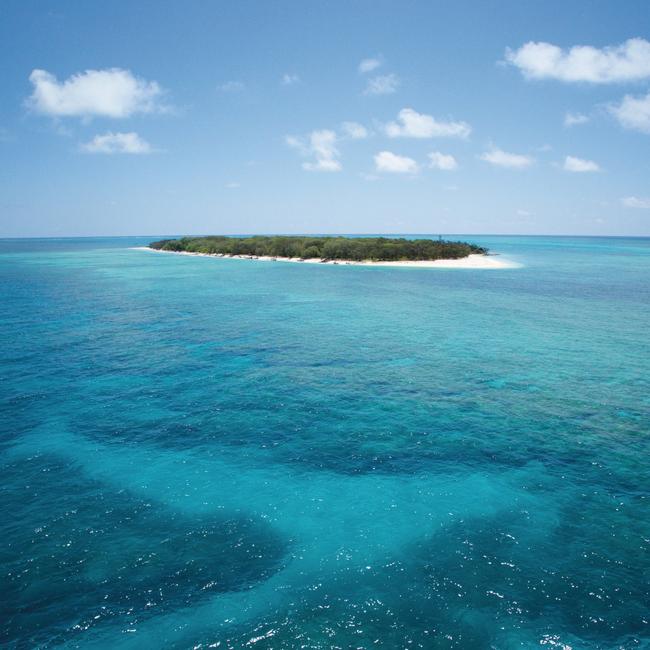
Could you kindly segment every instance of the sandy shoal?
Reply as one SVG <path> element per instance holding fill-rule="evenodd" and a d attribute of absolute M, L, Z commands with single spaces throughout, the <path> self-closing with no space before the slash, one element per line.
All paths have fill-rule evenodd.
<path fill-rule="evenodd" d="M 134 249 L 154 252 L 205 257 L 213 257 L 225 259 L 240 259 L 262 261 L 271 261 L 313 264 L 324 264 L 346 266 L 370 266 L 381 267 L 426 268 L 471 269 L 496 269 L 519 268 L 520 264 L 496 255 L 472 254 L 466 257 L 457 259 L 446 259 L 419 261 L 382 261 L 324 260 L 320 258 L 313 258 L 307 259 L 265 256 L 230 255 L 197 253 L 182 251 L 163 251 L 145 247 L 134 247 Z"/>

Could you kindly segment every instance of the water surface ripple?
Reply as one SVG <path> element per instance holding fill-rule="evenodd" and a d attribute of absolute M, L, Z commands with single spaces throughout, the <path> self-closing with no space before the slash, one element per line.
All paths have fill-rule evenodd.
<path fill-rule="evenodd" d="M 650 345 L 650 239 L 473 237 L 524 266 L 496 271 L 407 269 L 306 265 L 163 255 L 133 249 L 149 239 L 0 240 L 1 436 L 0 646 L 10 648 L 364 648 L 500 649 L 537 648 L 650 648 Z"/>

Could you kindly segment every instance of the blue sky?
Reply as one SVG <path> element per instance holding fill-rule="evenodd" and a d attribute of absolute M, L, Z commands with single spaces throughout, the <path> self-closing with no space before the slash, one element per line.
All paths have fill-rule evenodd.
<path fill-rule="evenodd" d="M 646 2 L 268 2 L 38 2 L 5 0 L 0 6 L 0 236 L 42 236 L 231 233 L 493 233 L 650 235 L 650 5 Z"/>

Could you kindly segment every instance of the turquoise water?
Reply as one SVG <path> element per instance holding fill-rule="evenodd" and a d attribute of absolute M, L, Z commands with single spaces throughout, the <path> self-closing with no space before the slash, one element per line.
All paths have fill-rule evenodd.
<path fill-rule="evenodd" d="M 306 265 L 178 256 L 130 249 L 152 239 L 0 240 L 1 431 L 0 646 L 10 648 L 533 648 L 650 648 L 650 239 L 473 237 L 524 267 L 497 271 L 408 269 Z"/>

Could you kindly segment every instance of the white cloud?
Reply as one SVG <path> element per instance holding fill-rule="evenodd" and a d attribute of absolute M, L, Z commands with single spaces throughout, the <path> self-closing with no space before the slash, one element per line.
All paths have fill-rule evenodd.
<path fill-rule="evenodd" d="M 148 113 L 165 109 L 158 103 L 163 92 L 156 81 L 150 82 L 136 77 L 129 71 L 116 68 L 102 70 L 90 70 L 73 75 L 63 82 L 59 82 L 55 76 L 44 70 L 33 70 L 29 78 L 34 87 L 33 93 L 28 100 L 28 107 L 37 112 L 57 117 L 67 116 L 125 118 L 135 113 Z"/>
<path fill-rule="evenodd" d="M 236 81 L 232 80 L 224 83 L 218 86 L 217 89 L 222 92 L 229 93 L 235 93 L 243 91 L 245 87 L 244 83 L 240 81 Z"/>
<path fill-rule="evenodd" d="M 564 171 L 581 173 L 588 172 L 595 172 L 600 171 L 599 165 L 593 161 L 583 159 L 572 156 L 566 156 L 563 167 Z"/>
<path fill-rule="evenodd" d="M 368 135 L 368 130 L 361 124 L 354 122 L 344 122 L 342 125 L 342 130 L 346 136 L 352 139 L 365 139 Z"/>
<path fill-rule="evenodd" d="M 340 154 L 336 146 L 337 140 L 337 136 L 335 132 L 331 130 L 324 129 L 312 131 L 309 136 L 309 140 L 306 144 L 302 139 L 291 136 L 287 136 L 286 141 L 287 145 L 298 150 L 304 156 L 314 156 L 315 162 L 304 162 L 301 167 L 308 171 L 315 171 L 336 172 L 341 171 L 342 166 L 338 158 Z"/>
<path fill-rule="evenodd" d="M 565 114 L 564 121 L 564 126 L 567 127 L 584 124 L 589 122 L 589 116 L 579 113 L 573 113 L 569 112 Z"/>
<path fill-rule="evenodd" d="M 376 69 L 381 66 L 382 62 L 380 58 L 365 58 L 360 62 L 358 67 L 358 71 L 363 74 L 370 72 Z"/>
<path fill-rule="evenodd" d="M 522 209 L 517 209 L 516 214 L 519 216 L 523 217 L 527 217 L 531 216 L 531 213 L 529 211 Z"/>
<path fill-rule="evenodd" d="M 391 94 L 395 92 L 399 86 L 400 82 L 396 74 L 391 73 L 387 75 L 379 75 L 368 80 L 364 94 L 369 95 L 376 95 Z"/>
<path fill-rule="evenodd" d="M 225 184 L 225 187 L 228 189 L 237 189 L 241 187 L 241 184 L 238 182 L 229 182 Z"/>
<path fill-rule="evenodd" d="M 546 42 L 528 42 L 517 50 L 507 49 L 505 56 L 506 61 L 520 69 L 524 76 L 535 79 L 553 79 L 570 82 L 610 83 L 645 79 L 650 77 L 650 42 L 640 38 L 628 39 L 622 45 L 599 48 L 588 46 L 574 46 L 567 50 Z"/>
<path fill-rule="evenodd" d="M 332 158 L 317 158 L 315 163 L 306 162 L 302 165 L 304 169 L 308 171 L 331 172 L 337 172 L 341 171 L 342 167 L 341 163 L 337 160 Z"/>
<path fill-rule="evenodd" d="M 632 196 L 621 198 L 621 202 L 626 208 L 646 209 L 650 209 L 650 198 L 643 198 Z"/>
<path fill-rule="evenodd" d="M 135 132 L 121 133 L 115 133 L 109 132 L 102 135 L 97 135 L 89 142 L 81 145 L 81 150 L 87 153 L 112 154 L 118 153 L 133 154 L 147 154 L 152 152 L 152 147 Z"/>
<path fill-rule="evenodd" d="M 300 77 L 296 74 L 285 73 L 282 77 L 281 81 L 282 85 L 292 85 L 299 82 L 300 81 Z"/>
<path fill-rule="evenodd" d="M 303 167 L 307 170 L 318 171 L 340 171 L 342 167 L 338 160 L 339 152 L 336 147 L 337 137 L 335 132 L 330 130 L 325 129 L 314 131 L 310 134 L 310 148 L 316 159 L 316 163 L 303 163 Z"/>
<path fill-rule="evenodd" d="M 528 167 L 536 161 L 531 156 L 519 154 L 509 153 L 494 147 L 491 151 L 483 153 L 478 157 L 482 160 L 496 166 L 515 169 L 523 169 Z"/>
<path fill-rule="evenodd" d="M 301 139 L 294 136 L 286 136 L 285 141 L 288 146 L 295 149 L 299 151 L 304 155 L 308 155 L 308 149 L 304 143 Z"/>
<path fill-rule="evenodd" d="M 457 161 L 453 155 L 445 154 L 438 152 L 432 152 L 428 154 L 430 161 L 429 167 L 447 171 L 452 171 L 457 169 L 458 167 Z"/>
<path fill-rule="evenodd" d="M 387 124 L 385 128 L 386 134 L 390 137 L 404 137 L 421 138 L 444 137 L 458 137 L 465 138 L 470 134 L 471 129 L 470 125 L 464 122 L 447 122 L 437 121 L 433 116 L 425 114 L 420 114 L 410 108 L 405 108 L 400 111 L 398 115 L 398 122 L 391 122 Z"/>
<path fill-rule="evenodd" d="M 374 156 L 375 167 L 378 172 L 400 173 L 418 173 L 419 167 L 415 160 L 408 157 L 398 155 L 388 151 L 382 151 Z"/>
<path fill-rule="evenodd" d="M 624 128 L 636 130 L 646 133 L 650 133 L 650 92 L 644 96 L 638 97 L 634 97 L 630 95 L 626 95 L 623 99 L 620 104 L 608 107 L 610 111 Z"/>
<path fill-rule="evenodd" d="M 378 176 L 374 174 L 370 174 L 365 172 L 360 172 L 360 177 L 366 181 L 371 182 L 373 182 L 379 180 Z"/>

